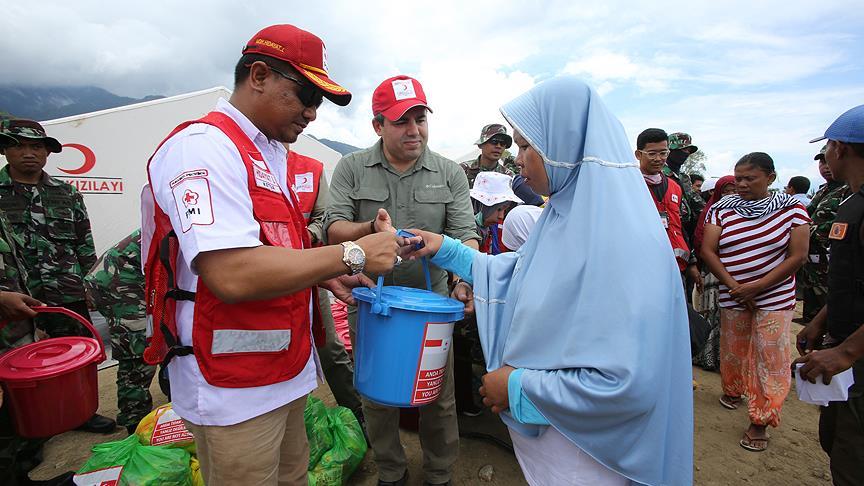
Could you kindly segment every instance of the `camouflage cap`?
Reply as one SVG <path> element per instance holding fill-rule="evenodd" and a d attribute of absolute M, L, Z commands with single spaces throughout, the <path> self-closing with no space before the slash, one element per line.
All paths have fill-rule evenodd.
<path fill-rule="evenodd" d="M 694 153 L 698 150 L 698 146 L 692 145 L 692 139 L 689 134 L 681 132 L 676 132 L 668 135 L 669 150 L 673 150 L 680 149 L 688 151 L 690 154 Z"/>
<path fill-rule="evenodd" d="M 50 152 L 57 153 L 61 152 L 62 148 L 61 144 L 54 138 L 47 136 L 45 129 L 37 121 L 22 119 L 7 119 L 0 122 L 0 134 L 12 139 L 17 144 L 22 139 L 42 140 Z"/>
<path fill-rule="evenodd" d="M 488 124 L 482 128 L 479 139 L 475 143 L 475 145 L 481 145 L 493 138 L 504 140 L 507 149 L 512 145 L 512 138 L 509 134 L 508 136 L 506 127 L 500 124 Z"/>
<path fill-rule="evenodd" d="M 825 154 L 827 151 L 828 147 L 826 143 L 821 149 L 819 153 L 814 156 L 814 160 L 819 160 L 824 161 L 825 159 Z"/>

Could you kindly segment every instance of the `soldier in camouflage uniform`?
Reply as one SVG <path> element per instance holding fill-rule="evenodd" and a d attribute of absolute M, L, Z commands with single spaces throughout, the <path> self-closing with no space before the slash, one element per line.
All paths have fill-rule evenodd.
<path fill-rule="evenodd" d="M 43 170 L 49 153 L 59 153 L 63 148 L 56 139 L 48 136 L 40 124 L 31 120 L 12 119 L 0 121 L 0 132 L 17 143 L 0 145 L 0 152 L 6 157 L 8 164 L 0 170 L 0 205 L 14 234 L 22 245 L 22 258 L 28 273 L 28 290 L 31 295 L 49 305 L 65 307 L 89 319 L 83 283 L 84 274 L 96 261 L 89 219 L 81 194 L 72 186 L 50 176 Z M 82 335 L 89 335 L 89 331 L 72 319 L 58 314 L 47 314 L 34 319 L 36 326 L 52 337 Z M 95 414 L 81 429 L 86 431 L 109 433 L 116 427 L 114 421 Z"/>
<path fill-rule="evenodd" d="M 95 307 L 108 321 L 111 335 L 112 357 L 119 362 L 117 374 L 117 398 L 119 411 L 116 422 L 132 433 L 139 421 L 152 410 L 152 398 L 149 389 L 156 367 L 145 364 L 142 358 L 146 343 L 145 331 L 146 327 L 145 311 L 144 278 L 142 273 L 140 249 L 141 231 L 137 230 L 104 252 L 85 278 L 85 286 Z"/>
<path fill-rule="evenodd" d="M 815 195 L 807 209 L 812 221 L 810 228 L 809 259 L 798 273 L 798 284 L 803 292 L 804 298 L 803 321 L 810 322 L 826 303 L 828 266 L 828 235 L 841 201 L 850 194 L 848 186 L 842 182 L 834 180 L 833 176 L 825 160 L 827 145 L 813 158 L 819 162 L 820 173 L 826 180 Z"/>
<path fill-rule="evenodd" d="M 26 281 L 27 273 L 20 257 L 20 244 L 7 224 L 5 216 L 0 210 L 0 316 L 1 320 L 12 319 L 0 331 L 0 355 L 14 348 L 34 342 L 34 327 L 31 319 L 36 313 L 28 308 L 43 304 L 28 295 Z M 26 474 L 41 461 L 41 447 L 45 440 L 25 440 L 16 436 L 8 413 L 8 407 L 3 406 L 2 389 L 0 389 L 0 485 L 16 485 L 33 484 Z M 39 484 L 58 484 L 69 477 L 72 473 L 65 473 L 51 480 L 39 482 Z M 0 147 L 15 144 L 15 140 L 0 135 Z"/>
<path fill-rule="evenodd" d="M 61 146 L 57 140 L 47 136 L 40 124 L 27 120 L 5 120 L 0 128 L 2 132 L 17 139 L 20 143 L 5 150 L 8 165 L 0 169 L 0 207 L 5 211 L 12 229 L 23 243 L 23 260 L 29 272 L 28 281 L 30 294 L 48 304 L 66 307 L 87 318 L 88 314 L 83 285 L 83 276 L 96 260 L 89 219 L 81 194 L 72 186 L 50 176 L 42 170 L 50 152 L 60 152 Z M 35 324 L 52 336 L 86 335 L 87 331 L 70 319 L 59 316 L 40 316 Z"/>
<path fill-rule="evenodd" d="M 674 180 L 681 186 L 683 193 L 683 199 L 681 207 L 682 224 L 688 239 L 688 243 L 692 244 L 692 240 L 698 217 L 705 206 L 705 202 L 701 195 L 693 191 L 690 176 L 681 172 L 681 167 L 689 156 L 697 151 L 698 147 L 692 144 L 692 138 L 688 133 L 676 132 L 668 136 L 670 154 L 667 159 L 667 164 L 663 169 L 664 174 Z"/>
<path fill-rule="evenodd" d="M 477 175 L 482 171 L 492 171 L 506 174 L 512 178 L 516 173 L 503 165 L 500 160 L 505 149 L 509 148 L 512 144 L 512 137 L 508 134 L 505 126 L 498 124 L 490 124 L 483 127 L 479 139 L 474 143 L 480 148 L 481 153 L 476 160 L 463 162 L 461 166 L 465 172 L 469 183 L 469 188 L 473 188 L 474 181 Z"/>

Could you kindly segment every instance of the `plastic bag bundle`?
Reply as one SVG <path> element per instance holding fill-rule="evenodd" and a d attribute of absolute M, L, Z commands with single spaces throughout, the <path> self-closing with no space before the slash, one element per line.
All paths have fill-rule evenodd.
<path fill-rule="evenodd" d="M 323 454 L 318 462 L 308 472 L 308 482 L 310 486 L 339 486 L 344 485 L 362 461 L 367 451 L 367 445 L 360 425 L 353 413 L 349 409 L 342 407 L 337 407 L 327 410 L 329 426 L 333 436 L 333 446 Z"/>
<path fill-rule="evenodd" d="M 307 400 L 306 406 L 304 410 L 304 421 L 310 451 L 308 469 L 312 469 L 319 461 L 323 454 L 329 450 L 333 445 L 333 435 L 330 428 L 327 408 L 321 400 L 310 395 Z"/>
<path fill-rule="evenodd" d="M 132 435 L 121 441 L 109 442 L 95 445 L 92 449 L 92 455 L 73 478 L 77 486 L 98 486 L 104 484 L 115 484 L 119 486 L 154 486 L 163 485 L 192 486 L 192 477 L 190 467 L 190 455 L 186 450 L 179 448 L 145 446 L 140 444 L 138 435 Z"/>

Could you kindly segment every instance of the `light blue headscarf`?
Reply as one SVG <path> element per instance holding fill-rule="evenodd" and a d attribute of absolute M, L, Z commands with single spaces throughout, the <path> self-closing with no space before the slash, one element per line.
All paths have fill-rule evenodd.
<path fill-rule="evenodd" d="M 593 90 L 573 77 L 561 77 L 543 82 L 500 109 L 505 118 L 543 156 L 552 194 L 530 237 L 518 252 L 491 257 L 478 253 L 472 265 L 479 331 L 490 371 L 505 364 L 526 370 L 522 376 L 523 392 L 552 426 L 601 463 L 636 482 L 653 485 L 679 485 L 692 483 L 693 423 L 689 329 L 681 280 L 672 249 L 621 126 Z M 519 424 L 505 413 L 501 415 L 509 426 L 528 436 L 540 435 L 544 426 Z"/>

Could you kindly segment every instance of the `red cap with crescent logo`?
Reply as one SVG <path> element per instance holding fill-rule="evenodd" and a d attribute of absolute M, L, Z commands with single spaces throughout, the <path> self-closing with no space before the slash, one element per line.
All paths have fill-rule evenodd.
<path fill-rule="evenodd" d="M 373 115 L 380 113 L 386 118 L 391 121 L 399 120 L 408 110 L 416 106 L 423 106 L 432 111 L 427 104 L 426 95 L 419 81 L 404 75 L 399 75 L 383 81 L 376 89 L 373 94 L 372 107 Z"/>
<path fill-rule="evenodd" d="M 243 49 L 242 54 L 257 54 L 272 57 L 287 62 L 308 80 L 321 89 L 326 97 L 337 105 L 344 106 L 350 102 L 352 94 L 329 77 L 326 55 L 326 49 L 322 40 L 313 34 L 288 24 L 268 26 L 253 36 Z"/>

